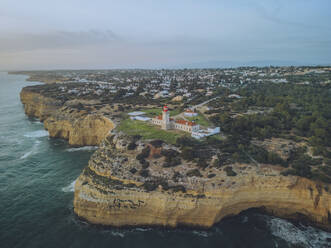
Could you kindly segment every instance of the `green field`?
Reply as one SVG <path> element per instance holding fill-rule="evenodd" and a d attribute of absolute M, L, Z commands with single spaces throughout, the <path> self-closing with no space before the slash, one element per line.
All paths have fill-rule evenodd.
<path fill-rule="evenodd" d="M 128 119 L 124 119 L 121 123 L 117 128 L 118 131 L 123 131 L 123 132 L 128 134 L 129 135 L 140 135 L 145 139 L 160 139 L 165 141 L 165 142 L 174 144 L 175 143 L 177 138 L 187 134 L 183 132 L 179 131 L 166 131 L 161 129 L 157 126 L 141 121 L 134 120 Z"/>
<path fill-rule="evenodd" d="M 139 110 L 146 113 L 145 115 L 149 117 L 153 117 L 161 114 L 162 111 L 161 108 L 153 108 L 149 109 L 145 109 Z"/>
<path fill-rule="evenodd" d="M 195 123 L 199 124 L 199 125 L 207 127 L 210 126 L 210 122 L 200 113 L 199 112 L 198 116 L 192 117 L 184 117 L 187 119 L 191 121 L 195 121 Z"/>

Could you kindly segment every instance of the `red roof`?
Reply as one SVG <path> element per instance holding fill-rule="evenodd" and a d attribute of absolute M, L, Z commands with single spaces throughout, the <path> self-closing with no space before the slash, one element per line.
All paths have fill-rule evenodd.
<path fill-rule="evenodd" d="M 194 126 L 198 124 L 195 123 L 190 121 L 180 120 L 176 120 L 176 123 L 183 125 Z"/>

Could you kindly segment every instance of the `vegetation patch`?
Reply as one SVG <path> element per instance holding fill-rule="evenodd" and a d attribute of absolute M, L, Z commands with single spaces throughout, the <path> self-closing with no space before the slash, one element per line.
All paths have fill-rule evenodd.
<path fill-rule="evenodd" d="M 202 177 L 201 173 L 200 173 L 199 169 L 193 169 L 189 171 L 185 174 L 189 177 L 194 177 L 192 176 L 198 177 Z"/>
<path fill-rule="evenodd" d="M 200 125 L 203 126 L 207 127 L 211 125 L 211 122 L 202 114 L 200 112 L 197 116 L 193 117 L 184 117 L 187 119 L 191 121 L 194 121 L 195 123 Z"/>
<path fill-rule="evenodd" d="M 142 153 L 139 153 L 136 157 L 136 159 L 140 161 L 140 160 L 144 160 L 146 158 L 150 155 L 150 147 L 148 146 L 144 148 L 141 152 Z"/>
<path fill-rule="evenodd" d="M 124 184 L 122 181 L 106 177 L 101 176 L 97 174 L 92 170 L 88 167 L 85 167 L 83 171 L 83 175 L 91 179 L 94 184 L 101 185 L 108 187 L 114 188 L 119 190 L 119 189 L 136 187 L 136 185 L 134 184 Z"/>
<path fill-rule="evenodd" d="M 149 176 L 149 170 L 147 169 L 142 169 L 141 171 L 140 169 L 139 175 L 146 178 L 147 177 Z"/>
<path fill-rule="evenodd" d="M 130 135 L 139 135 L 144 139 L 155 139 L 162 140 L 166 142 L 171 144 L 175 144 L 176 143 L 176 139 L 184 135 L 188 135 L 186 133 L 179 131 L 168 130 L 168 131 L 163 130 L 156 126 L 142 121 L 133 120 L 129 119 L 126 119 L 121 121 L 121 123 L 117 128 L 118 131 L 122 131 L 127 134 Z"/>
<path fill-rule="evenodd" d="M 158 148 L 162 147 L 162 144 L 165 142 L 162 140 L 156 139 L 158 140 L 152 140 L 150 143 L 153 147 Z"/>
<path fill-rule="evenodd" d="M 178 165 L 181 164 L 181 160 L 179 156 L 179 152 L 175 151 L 177 150 L 169 149 L 165 149 L 161 150 L 161 155 L 165 157 L 165 164 L 164 162 L 163 167 L 173 167 Z"/>
<path fill-rule="evenodd" d="M 228 166 L 224 168 L 225 173 L 226 171 L 227 176 L 232 176 L 230 177 L 235 176 L 238 174 L 235 172 L 234 172 L 231 166 Z"/>

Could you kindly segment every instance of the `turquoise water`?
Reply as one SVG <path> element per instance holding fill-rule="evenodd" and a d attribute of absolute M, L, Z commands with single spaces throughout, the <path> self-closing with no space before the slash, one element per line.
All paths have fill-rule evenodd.
<path fill-rule="evenodd" d="M 23 107 L 19 99 L 19 93 L 22 87 L 37 83 L 25 82 L 26 76 L 10 75 L 0 72 L 0 247 L 131 247 L 221 247 L 326 247 L 331 246 L 331 234 L 302 224 L 293 224 L 284 220 L 249 211 L 238 216 L 224 220 L 209 231 L 185 229 L 168 230 L 149 228 L 140 228 L 124 229 L 106 228 L 90 225 L 77 219 L 73 212 L 73 183 L 84 167 L 93 152 L 93 148 L 72 148 L 63 140 L 48 138 L 48 134 L 38 120 L 29 118 L 25 116 Z"/>

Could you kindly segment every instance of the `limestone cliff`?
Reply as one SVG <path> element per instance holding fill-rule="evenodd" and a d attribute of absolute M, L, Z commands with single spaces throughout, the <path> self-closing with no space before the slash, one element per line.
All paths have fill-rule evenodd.
<path fill-rule="evenodd" d="M 69 103 L 62 99 L 56 99 L 52 97 L 47 97 L 40 93 L 32 91 L 30 87 L 25 87 L 20 94 L 21 100 L 24 105 L 25 113 L 29 116 L 38 118 L 44 122 L 44 126 L 49 132 L 49 136 L 52 137 L 67 139 L 70 145 L 78 146 L 93 145 L 99 145 L 100 143 L 114 127 L 114 123 L 108 118 L 96 112 L 90 113 L 83 109 L 73 108 Z"/>
<path fill-rule="evenodd" d="M 183 161 L 175 167 L 164 167 L 164 157 L 160 155 L 160 150 L 177 149 L 166 144 L 161 147 L 154 147 L 147 142 L 138 141 L 121 133 L 111 135 L 106 138 L 102 145 L 92 156 L 88 165 L 78 179 L 75 186 L 74 209 L 76 214 L 92 223 L 116 226 L 156 225 L 174 227 L 180 225 L 198 226 L 208 228 L 226 216 L 237 214 L 246 209 L 257 207 L 263 207 L 269 212 L 277 216 L 290 218 L 302 215 L 315 224 L 330 230 L 331 222 L 331 200 L 330 185 L 317 183 L 301 177 L 280 175 L 281 168 L 274 166 L 257 166 L 249 164 L 235 164 L 231 166 L 238 175 L 234 176 L 228 176 L 223 168 L 217 168 L 210 166 L 196 174 L 194 163 Z M 143 153 L 146 158 L 141 158 Z"/>
<path fill-rule="evenodd" d="M 41 95 L 41 94 L 28 90 L 28 88 L 23 88 L 20 94 L 20 98 L 22 103 L 23 103 L 25 112 L 28 116 L 33 117 L 39 118 L 42 121 L 49 117 L 53 114 L 62 106 L 63 102 L 63 101 Z"/>

